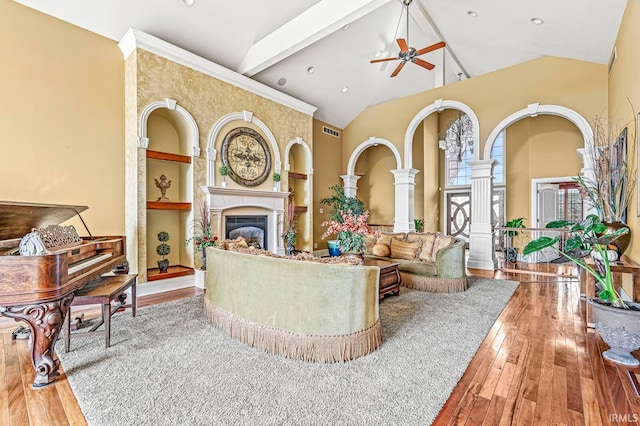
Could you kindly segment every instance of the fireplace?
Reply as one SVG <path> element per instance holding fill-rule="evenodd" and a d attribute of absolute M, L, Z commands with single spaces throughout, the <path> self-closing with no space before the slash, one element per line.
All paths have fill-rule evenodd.
<path fill-rule="evenodd" d="M 240 236 L 244 238 L 250 246 L 262 249 L 268 250 L 268 217 L 256 215 L 230 215 L 225 217 L 225 237 L 228 239 L 235 239 Z"/>
<path fill-rule="evenodd" d="M 201 188 L 206 193 L 211 215 L 211 222 L 213 233 L 221 238 L 228 237 L 230 233 L 227 229 L 227 217 L 238 216 L 246 217 L 250 216 L 266 218 L 266 224 L 262 226 L 254 224 L 248 225 L 264 230 L 264 241 L 263 246 L 273 253 L 284 254 L 283 239 L 279 236 L 283 233 L 284 213 L 284 201 L 288 196 L 289 192 L 271 191 L 250 189 L 207 187 Z M 245 225 L 229 224 L 234 228 L 239 228 Z"/>

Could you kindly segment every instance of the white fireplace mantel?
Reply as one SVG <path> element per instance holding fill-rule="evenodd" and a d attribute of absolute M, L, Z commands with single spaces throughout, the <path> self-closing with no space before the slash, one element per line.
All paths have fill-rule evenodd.
<path fill-rule="evenodd" d="M 211 224 L 214 235 L 224 238 L 225 233 L 223 217 L 228 210 L 238 208 L 254 210 L 256 214 L 263 214 L 268 210 L 268 247 L 270 251 L 280 254 L 284 253 L 283 239 L 279 237 L 283 231 L 285 199 L 289 196 L 289 192 L 271 191 L 246 189 L 203 186 L 202 191 L 206 194 L 211 217 Z"/>

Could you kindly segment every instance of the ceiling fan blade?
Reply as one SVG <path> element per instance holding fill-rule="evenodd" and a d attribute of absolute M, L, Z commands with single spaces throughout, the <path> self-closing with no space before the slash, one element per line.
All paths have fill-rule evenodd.
<path fill-rule="evenodd" d="M 375 63 L 389 61 L 393 60 L 397 60 L 399 58 L 393 57 L 390 58 L 378 59 L 371 60 L 370 63 Z"/>
<path fill-rule="evenodd" d="M 401 61 L 393 72 L 390 77 L 395 77 L 401 70 L 405 64 L 407 62 L 403 61 L 402 62 Z"/>
<path fill-rule="evenodd" d="M 409 49 L 407 43 L 404 39 L 400 38 L 396 40 L 400 48 L 401 52 L 405 53 L 409 51 Z"/>
<path fill-rule="evenodd" d="M 435 68 L 435 65 L 421 59 L 417 58 L 413 58 L 412 61 L 413 62 L 418 65 L 429 70 L 431 70 Z"/>
<path fill-rule="evenodd" d="M 441 41 L 442 42 L 439 42 L 419 50 L 416 52 L 416 56 L 436 50 L 442 48 L 446 46 L 446 43 Z"/>

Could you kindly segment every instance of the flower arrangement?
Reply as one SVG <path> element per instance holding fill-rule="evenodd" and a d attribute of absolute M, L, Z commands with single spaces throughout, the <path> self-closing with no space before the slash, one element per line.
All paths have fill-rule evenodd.
<path fill-rule="evenodd" d="M 297 231 L 294 227 L 296 223 L 295 204 L 291 199 L 288 206 L 287 222 L 284 230 L 281 235 L 284 240 L 287 246 L 294 246 L 296 241 Z"/>
<path fill-rule="evenodd" d="M 185 241 L 185 246 L 193 243 L 196 250 L 202 252 L 202 270 L 206 269 L 205 254 L 204 250 L 208 247 L 216 246 L 218 239 L 212 232 L 208 209 L 206 203 L 201 203 L 199 216 L 194 223 L 194 232 L 192 236 Z"/>
<path fill-rule="evenodd" d="M 341 212 L 340 220 L 333 219 L 322 223 L 322 226 L 329 226 L 322 237 L 324 239 L 332 235 L 336 235 L 342 252 L 352 252 L 359 253 L 364 252 L 365 246 L 365 236 L 374 233 L 369 227 L 368 222 L 369 212 L 366 210 L 360 214 L 354 214 L 351 209 L 346 212 Z"/>

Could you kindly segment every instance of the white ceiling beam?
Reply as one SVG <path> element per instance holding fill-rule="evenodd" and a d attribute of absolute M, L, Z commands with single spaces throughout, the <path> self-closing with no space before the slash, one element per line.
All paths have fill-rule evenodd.
<path fill-rule="evenodd" d="M 308 46 L 350 23 L 366 15 L 393 0 L 321 0 L 321 1 L 271 33 L 253 45 L 236 72 L 250 77 Z"/>
<path fill-rule="evenodd" d="M 422 30 L 427 33 L 432 32 L 441 40 L 446 42 L 446 41 L 436 26 L 429 14 L 417 0 L 412 7 L 409 7 L 410 14 L 415 21 Z M 469 75 L 460 62 L 451 48 L 448 43 L 445 48 L 454 62 L 460 73 L 462 73 L 465 78 L 469 78 Z M 460 74 L 457 71 L 456 74 Z"/>

